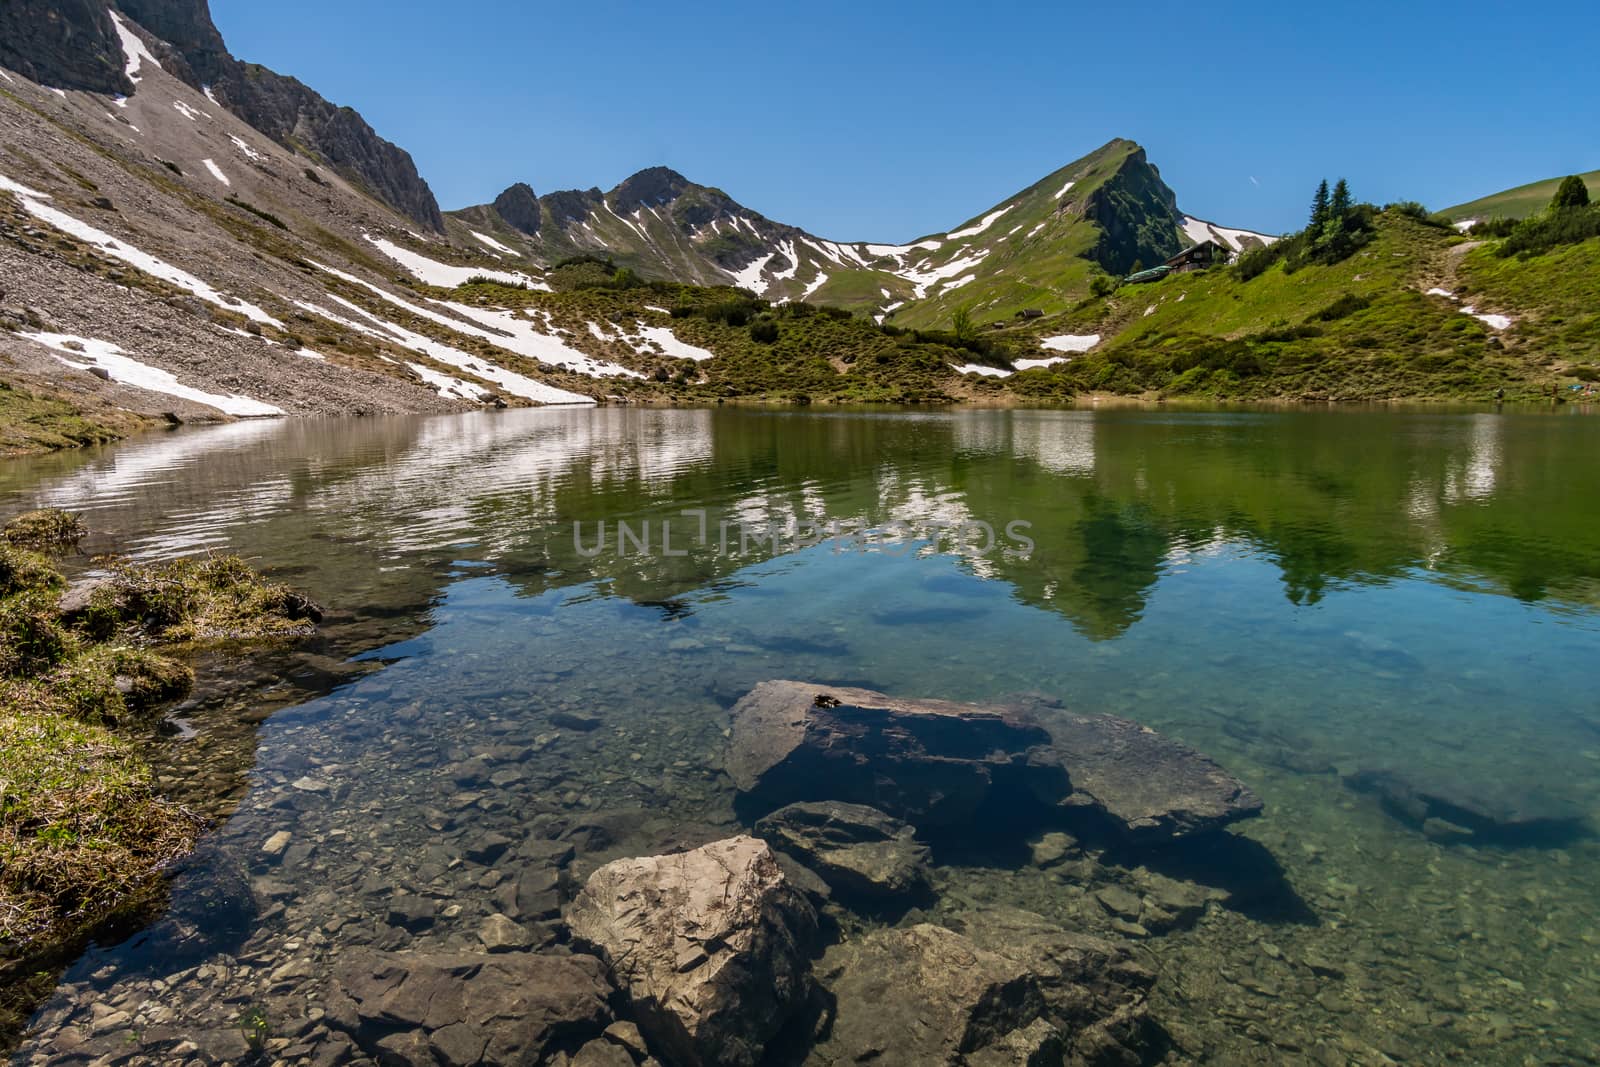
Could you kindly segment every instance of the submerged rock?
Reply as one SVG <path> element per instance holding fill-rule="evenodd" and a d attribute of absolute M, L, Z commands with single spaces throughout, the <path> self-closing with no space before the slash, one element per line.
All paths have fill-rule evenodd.
<path fill-rule="evenodd" d="M 1005 814 L 1013 818 L 1031 805 L 1061 806 L 1068 815 L 1077 813 L 1134 844 L 1147 845 L 1212 831 L 1261 812 L 1261 802 L 1248 788 L 1202 753 L 1137 723 L 1107 715 L 1077 715 L 1034 696 L 988 705 L 894 698 L 874 691 L 772 680 L 756 687 L 734 706 L 726 769 L 743 795 L 768 804 L 830 800 L 869 805 L 926 829 L 975 828 L 986 803 L 1009 804 Z"/>
<path fill-rule="evenodd" d="M 383 1063 L 513 1065 L 538 1062 L 561 1046 L 574 1046 L 601 1036 L 612 1020 L 608 1002 L 612 989 L 602 964 L 592 956 L 441 954 L 404 954 L 357 950 L 347 953 L 336 969 L 326 1003 L 329 1023 L 352 1036 L 363 1050 Z"/>
<path fill-rule="evenodd" d="M 1435 840 L 1462 843 L 1474 842 L 1511 845 L 1563 844 L 1593 832 L 1582 812 L 1570 805 L 1537 789 L 1517 787 L 1504 782 L 1466 779 L 1413 771 L 1377 769 L 1360 771 L 1345 778 L 1345 784 L 1355 791 L 1374 794 L 1391 817 L 1421 830 Z"/>
<path fill-rule="evenodd" d="M 817 873 L 841 897 L 876 901 L 899 901 L 909 906 L 928 895 L 929 848 L 917 841 L 913 827 L 874 808 L 835 801 L 792 803 L 758 821 L 755 831 L 775 847 L 792 856 Z"/>
<path fill-rule="evenodd" d="M 726 769 L 741 792 L 763 803 L 833 800 L 870 805 L 922 827 L 970 827 L 981 807 L 999 795 L 1056 803 L 1070 792 L 1067 776 L 1054 762 L 1035 758 L 1048 747 L 1051 738 L 1040 725 L 1012 708 L 988 707 L 937 700 L 903 700 L 872 691 L 792 681 L 768 681 L 756 687 L 734 706 Z"/>
<path fill-rule="evenodd" d="M 1110 715 L 1083 715 L 1053 708 L 1042 714 L 1074 789 L 1069 805 L 1082 805 L 1107 818 L 1118 833 L 1137 844 L 1151 844 L 1215 830 L 1238 820 L 1261 814 L 1262 801 L 1246 786 L 1205 755 L 1146 726 Z"/>
<path fill-rule="evenodd" d="M 1135 961 L 1125 945 L 1062 929 L 1037 914 L 1018 909 L 1002 908 L 956 914 L 949 919 L 950 925 L 980 947 L 1022 964 L 1037 982 L 1046 1006 L 1042 1016 L 1063 1036 L 1067 1063 L 1129 1065 L 1158 1061 L 1169 1042 L 1164 1031 L 1149 1016 L 1146 999 L 1156 980 L 1155 974 Z"/>
<path fill-rule="evenodd" d="M 819 966 L 820 979 L 837 1000 L 836 1014 L 826 1039 L 815 1048 L 811 1061 L 822 1064 L 953 1065 L 974 1062 L 1032 1063 L 1052 1042 L 1059 1048 L 1060 1036 L 1051 1025 L 1037 1026 L 1045 1012 L 1045 1001 L 1037 978 L 1021 963 L 982 948 L 966 937 L 939 926 L 924 923 L 909 927 L 878 930 L 860 939 L 830 947 Z M 1000 1060 L 979 1060 L 976 1053 L 1014 1051 L 1019 1044 L 1030 1050 Z"/>
<path fill-rule="evenodd" d="M 811 1004 L 810 956 L 817 936 L 817 916 L 804 895 L 788 883 L 769 845 L 752 837 L 734 837 L 679 854 L 618 860 L 596 870 L 570 906 L 566 917 L 575 942 L 596 949 L 633 1002 L 633 1017 L 647 1036 L 680 1064 L 749 1067 L 761 1061 L 766 1044 Z"/>

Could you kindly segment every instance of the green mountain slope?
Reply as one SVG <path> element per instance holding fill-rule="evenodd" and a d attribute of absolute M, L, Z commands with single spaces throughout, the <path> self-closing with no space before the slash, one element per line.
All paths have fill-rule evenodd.
<path fill-rule="evenodd" d="M 832 241 L 767 218 L 739 204 L 720 189 L 699 185 L 664 167 L 639 172 L 612 190 L 565 191 L 538 197 L 525 184 L 508 188 L 495 202 L 450 213 L 447 225 L 455 241 L 506 261 L 548 266 L 579 255 L 600 256 L 650 277 L 700 285 L 737 285 L 771 301 L 809 300 L 917 328 L 948 324 L 959 307 L 984 320 L 1007 318 L 1026 308 L 1060 312 L 1087 293 L 1091 276 L 1156 264 L 1197 240 L 1216 237 L 1238 248 L 1271 240 L 1245 231 L 1219 230 L 1179 212 L 1175 196 L 1137 144 L 1119 138 L 950 230 L 901 245 Z"/>
<path fill-rule="evenodd" d="M 1100 336 L 1093 348 L 1044 368 L 1027 369 L 1004 381 L 1004 387 L 1027 397 L 1061 397 L 1089 391 L 1255 399 L 1370 400 L 1409 398 L 1491 399 L 1502 389 L 1511 399 L 1562 394 L 1600 377 L 1600 238 L 1528 258 L 1500 258 L 1493 242 L 1477 242 L 1394 209 L 1378 214 L 1373 240 L 1345 261 L 1288 271 L 1281 263 L 1246 281 L 1235 268 L 1171 276 L 1154 284 L 1124 287 L 1105 299 L 1086 301 L 1066 315 L 1000 334 L 1017 350 L 1060 335 Z"/>
<path fill-rule="evenodd" d="M 1563 176 L 1531 183 L 1487 196 L 1443 210 L 1442 214 L 1454 220 L 1522 219 L 1545 209 L 1549 205 Z M 1600 169 L 1580 175 L 1594 194 L 1600 196 Z"/>

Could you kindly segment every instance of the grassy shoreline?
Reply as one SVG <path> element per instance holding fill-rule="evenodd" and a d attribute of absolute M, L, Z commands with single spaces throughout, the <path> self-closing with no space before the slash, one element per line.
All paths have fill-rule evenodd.
<path fill-rule="evenodd" d="M 193 849 L 206 824 L 201 816 L 159 794 L 134 742 L 135 730 L 148 729 L 166 704 L 188 693 L 194 681 L 187 654 L 214 642 L 261 642 L 298 638 L 313 632 L 321 610 L 287 587 L 265 581 L 236 557 L 217 556 L 146 565 L 98 559 L 93 576 L 70 587 L 58 565 L 86 533 L 81 521 L 58 510 L 16 516 L 0 532 L 0 990 L 0 1033 L 19 1025 L 33 987 L 94 931 L 158 898 L 163 870 Z"/>

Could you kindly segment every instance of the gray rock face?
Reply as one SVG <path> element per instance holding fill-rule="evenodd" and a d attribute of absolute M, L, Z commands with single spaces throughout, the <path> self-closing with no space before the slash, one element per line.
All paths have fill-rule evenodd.
<path fill-rule="evenodd" d="M 501 193 L 493 203 L 494 209 L 509 226 L 531 236 L 538 234 L 541 222 L 541 205 L 532 188 L 525 183 L 516 183 Z"/>
<path fill-rule="evenodd" d="M 1067 776 L 1048 756 L 1049 735 L 1041 726 L 1010 708 L 994 708 L 934 700 L 901 700 L 877 692 L 792 681 L 768 681 L 755 688 L 734 706 L 726 768 L 738 789 L 761 803 L 831 800 L 870 805 L 926 829 L 930 827 L 969 827 L 982 805 L 1001 791 L 1056 804 L 1071 791 Z"/>
<path fill-rule="evenodd" d="M 913 827 L 871 807 L 831 801 L 789 804 L 756 823 L 757 834 L 819 874 L 839 896 L 877 902 L 901 901 L 909 906 L 929 894 L 928 871 L 930 853 L 926 846 L 916 841 Z"/>
<path fill-rule="evenodd" d="M 320 157 L 327 165 L 424 227 L 440 232 L 444 224 L 435 198 L 406 152 L 379 136 L 353 109 L 336 107 L 299 81 L 257 65 L 240 62 L 229 53 L 212 20 L 206 0 L 119 0 L 117 6 L 134 22 L 168 45 L 157 49 L 166 68 L 198 89 L 206 86 L 225 107 L 281 145 Z M 125 59 L 118 34 L 105 5 L 88 0 L 9 0 L 0 7 L 0 64 L 51 87 L 124 94 L 135 91 L 123 72 Z"/>
<path fill-rule="evenodd" d="M 760 1061 L 767 1043 L 809 1002 L 813 987 L 808 966 L 817 931 L 816 915 L 802 894 L 788 884 L 767 844 L 752 837 L 735 837 L 680 854 L 614 861 L 594 872 L 566 913 L 575 943 L 597 949 L 631 999 L 634 1017 L 641 1029 L 678 1064 L 748 1067 Z"/>
<path fill-rule="evenodd" d="M 1069 803 L 1086 805 L 1109 817 L 1129 839 L 1139 843 L 1153 843 L 1217 829 L 1238 820 L 1260 814 L 1262 807 L 1259 797 L 1207 756 L 1138 723 L 1106 715 L 1083 715 L 1060 711 L 1045 717 L 1060 759 L 1072 782 L 1074 794 Z"/>
<path fill-rule="evenodd" d="M 538 1062 L 559 1044 L 575 1046 L 603 1034 L 612 1019 L 607 1002 L 612 990 L 600 961 L 590 956 L 438 954 L 399 954 L 362 950 L 350 953 L 339 965 L 326 1002 L 331 1024 L 350 1034 L 364 1051 L 385 1063 L 515 1065 Z"/>
<path fill-rule="evenodd" d="M 963 1064 L 984 1051 L 1034 1045 L 1057 1039 L 1052 1027 L 1029 1029 L 1043 1018 L 1046 1004 L 1037 979 L 1020 963 L 982 948 L 966 937 L 939 926 L 920 924 L 907 928 L 885 929 L 830 948 L 819 965 L 819 977 L 837 1000 L 837 1011 L 828 1037 L 813 1050 L 813 1063 L 939 1066 Z M 1030 1058 L 1003 1058 L 989 1062 L 1028 1063 Z"/>
<path fill-rule="evenodd" d="M 94 0 L 8 0 L 0 6 L 0 66 L 17 72 L 41 84 L 55 88 L 125 94 L 134 89 L 124 73 L 124 54 L 105 3 Z"/>

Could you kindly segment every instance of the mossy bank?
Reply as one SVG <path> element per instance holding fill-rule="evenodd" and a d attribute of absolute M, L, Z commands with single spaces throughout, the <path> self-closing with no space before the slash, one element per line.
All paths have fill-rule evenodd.
<path fill-rule="evenodd" d="M 265 581 L 237 557 L 217 556 L 146 565 L 97 558 L 78 581 L 69 585 L 61 567 L 87 531 L 79 519 L 58 510 L 15 516 L 0 535 L 0 990 L 0 1035 L 20 1024 L 34 994 L 54 985 L 50 968 L 78 950 L 86 938 L 159 902 L 164 867 L 193 848 L 206 823 L 200 815 L 160 794 L 137 748 L 138 731 L 151 729 L 163 705 L 188 693 L 195 682 L 187 654 L 219 642 L 282 641 L 310 634 L 321 614 L 317 606 L 284 586 Z"/>

